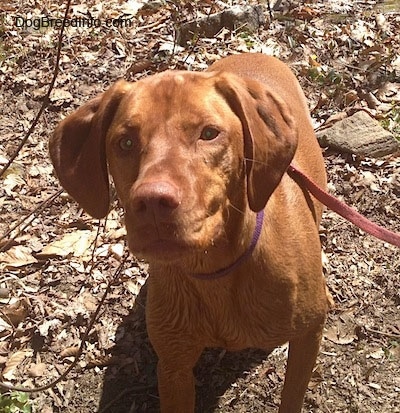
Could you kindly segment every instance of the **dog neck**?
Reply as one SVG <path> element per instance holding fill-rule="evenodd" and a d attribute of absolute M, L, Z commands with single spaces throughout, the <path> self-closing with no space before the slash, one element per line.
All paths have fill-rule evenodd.
<path fill-rule="evenodd" d="M 204 280 L 210 280 L 217 279 L 229 274 L 236 269 L 246 260 L 250 257 L 256 246 L 260 236 L 263 225 L 264 217 L 264 210 L 262 210 L 257 213 L 256 220 L 256 224 L 253 233 L 252 239 L 249 246 L 242 255 L 237 258 L 233 263 L 226 267 L 220 269 L 216 271 L 209 273 L 194 273 L 190 274 L 193 278 Z"/>

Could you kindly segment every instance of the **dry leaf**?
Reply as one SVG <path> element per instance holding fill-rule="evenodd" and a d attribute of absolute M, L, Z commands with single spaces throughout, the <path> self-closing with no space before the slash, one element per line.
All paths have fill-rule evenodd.
<path fill-rule="evenodd" d="M 103 356 L 99 355 L 95 358 L 91 357 L 88 361 L 88 367 L 92 368 L 93 367 L 101 367 L 108 366 L 114 364 L 118 364 L 119 361 L 117 356 L 105 355 Z"/>
<path fill-rule="evenodd" d="M 63 358 L 68 357 L 72 357 L 76 356 L 79 352 L 79 347 L 77 346 L 72 346 L 74 347 L 69 347 L 60 352 L 60 357 Z"/>
<path fill-rule="evenodd" d="M 115 244 L 113 244 L 110 249 L 114 257 L 118 259 L 121 259 L 124 253 L 124 245 L 119 243 Z"/>
<path fill-rule="evenodd" d="M 29 303 L 27 299 L 22 298 L 13 303 L 6 306 L 2 309 L 3 318 L 7 321 L 11 321 L 15 328 L 21 321 L 22 321 L 26 318 L 29 313 Z"/>
<path fill-rule="evenodd" d="M 352 343 L 357 337 L 355 333 L 355 329 L 351 317 L 344 313 L 341 316 L 341 318 L 335 324 L 330 326 L 326 331 L 324 335 L 327 338 L 331 341 L 337 344 L 344 345 Z"/>
<path fill-rule="evenodd" d="M 72 94 L 68 91 L 63 89 L 55 88 L 57 89 L 53 89 L 50 98 L 50 102 L 58 104 L 56 105 L 61 105 L 65 102 L 72 102 L 73 98 Z"/>
<path fill-rule="evenodd" d="M 65 234 L 62 238 L 51 243 L 44 247 L 42 251 L 37 255 L 41 257 L 47 257 L 58 256 L 65 257 L 70 255 L 74 255 L 76 257 L 80 257 L 86 254 L 89 254 L 88 250 L 93 241 L 95 237 L 94 233 L 88 230 L 80 230 Z"/>
<path fill-rule="evenodd" d="M 122 10 L 124 14 L 132 16 L 135 16 L 139 10 L 143 7 L 144 4 L 148 2 L 149 1 L 144 0 L 140 1 L 134 0 L 129 0 L 125 2 Z"/>
<path fill-rule="evenodd" d="M 7 322 L 7 321 L 2 318 L 0 318 L 0 333 L 4 332 L 5 331 L 9 331 L 13 329 L 13 326 Z"/>
<path fill-rule="evenodd" d="M 135 280 L 127 280 L 124 284 L 127 289 L 133 296 L 137 296 L 139 293 L 141 289 L 141 285 Z"/>
<path fill-rule="evenodd" d="M 4 253 L 0 253 L 0 267 L 9 269 L 18 268 L 27 265 L 32 264 L 37 262 L 37 259 L 31 255 L 32 250 L 25 246 L 14 246 Z"/>
<path fill-rule="evenodd" d="M 46 364 L 44 363 L 39 363 L 35 364 L 31 364 L 29 368 L 28 367 L 28 372 L 29 376 L 34 377 L 42 377 L 44 374 L 46 370 Z"/>
<path fill-rule="evenodd" d="M 10 356 L 7 361 L 2 373 L 3 378 L 7 380 L 13 380 L 15 377 L 14 373 L 15 373 L 19 365 L 23 362 L 25 358 L 30 357 L 33 355 L 33 350 L 21 350 L 23 351 L 18 351 Z"/>
<path fill-rule="evenodd" d="M 38 329 L 41 336 L 45 337 L 49 336 L 48 335 L 49 330 L 62 324 L 62 322 L 58 319 L 53 319 L 51 320 L 45 321 L 44 323 L 38 326 Z"/>
<path fill-rule="evenodd" d="M 366 355 L 368 356 L 365 357 L 374 359 L 376 360 L 383 359 L 385 357 L 385 353 L 383 349 L 381 348 L 380 348 L 376 350 Z"/>
<path fill-rule="evenodd" d="M 0 288 L 0 299 L 5 299 L 3 298 L 8 299 L 10 296 L 10 289 L 6 288 Z"/>
<path fill-rule="evenodd" d="M 94 296 L 90 293 L 86 291 L 79 295 L 77 302 L 88 311 L 92 311 L 96 310 L 98 303 L 98 301 L 95 296 Z M 84 310 L 80 312 L 84 313 Z"/>
<path fill-rule="evenodd" d="M 120 227 L 116 229 L 112 229 L 107 233 L 107 237 L 111 240 L 116 240 L 122 238 L 126 235 L 126 231 L 125 227 Z"/>
<path fill-rule="evenodd" d="M 19 186 L 24 186 L 27 184 L 23 178 L 25 174 L 23 166 L 14 162 L 7 170 L 3 176 L 1 180 L 1 186 L 8 196 L 14 196 L 13 191 Z"/>

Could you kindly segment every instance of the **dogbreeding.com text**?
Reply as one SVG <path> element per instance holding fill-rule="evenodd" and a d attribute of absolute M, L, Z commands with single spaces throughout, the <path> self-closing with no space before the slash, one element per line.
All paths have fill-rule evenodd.
<path fill-rule="evenodd" d="M 110 18 L 104 19 L 89 17 L 74 17 L 65 19 L 65 27 L 84 28 L 90 28 L 94 27 L 98 28 L 103 26 L 106 27 L 128 28 L 133 26 L 133 22 L 132 18 Z M 17 16 L 13 18 L 15 26 L 19 28 L 39 30 L 43 28 L 62 28 L 64 18 L 56 18 L 48 16 L 30 17 Z"/>

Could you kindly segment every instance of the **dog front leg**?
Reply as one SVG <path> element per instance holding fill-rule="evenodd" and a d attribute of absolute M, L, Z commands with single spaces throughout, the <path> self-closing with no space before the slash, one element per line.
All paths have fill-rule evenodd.
<path fill-rule="evenodd" d="M 193 366 L 185 366 L 184 368 L 172 365 L 159 360 L 157 369 L 158 377 L 158 385 L 160 400 L 161 413 L 190 413 L 194 412 L 195 406 L 195 382 L 193 372 Z"/>
<path fill-rule="evenodd" d="M 304 336 L 290 340 L 289 345 L 289 353 L 284 385 L 279 413 L 301 413 L 304 396 L 316 361 L 319 350 L 322 334 L 322 325 L 320 329 L 308 333 Z"/>

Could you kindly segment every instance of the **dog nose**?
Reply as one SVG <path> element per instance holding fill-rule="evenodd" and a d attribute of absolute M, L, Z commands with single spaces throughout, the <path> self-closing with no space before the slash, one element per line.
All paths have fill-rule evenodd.
<path fill-rule="evenodd" d="M 141 183 L 135 190 L 133 196 L 133 208 L 136 214 L 146 214 L 151 213 L 160 216 L 167 215 L 175 210 L 179 206 L 181 202 L 179 189 L 171 183 L 165 182 L 152 182 L 148 183 Z"/>

